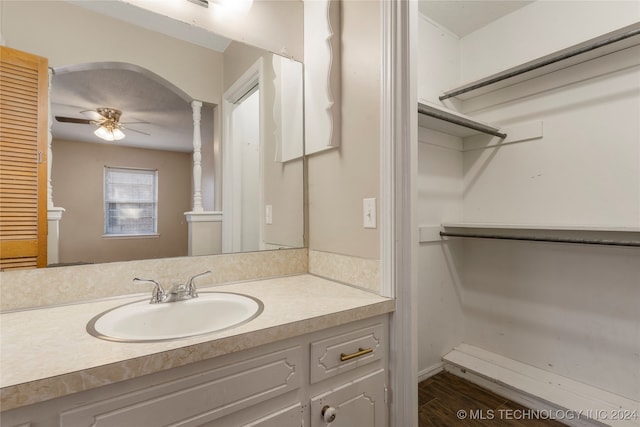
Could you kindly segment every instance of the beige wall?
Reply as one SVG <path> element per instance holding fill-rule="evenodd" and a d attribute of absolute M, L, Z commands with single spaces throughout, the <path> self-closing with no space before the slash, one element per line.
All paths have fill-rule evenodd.
<path fill-rule="evenodd" d="M 2 0 L 2 35 L 7 46 L 48 58 L 50 67 L 55 67 L 85 63 L 111 61 L 135 64 L 147 69 L 169 81 L 195 99 L 211 103 L 218 104 L 221 96 L 221 82 L 222 54 L 117 20 L 101 15 L 62 1 L 10 1 Z"/>
<path fill-rule="evenodd" d="M 210 7 L 206 9 L 185 2 L 179 9 L 171 2 L 165 2 L 142 0 L 125 0 L 131 4 L 164 16 L 168 16 L 194 26 L 208 30 L 228 38 L 250 44 L 272 52 L 295 58 L 299 61 L 303 61 L 303 0 L 254 0 L 251 9 L 246 13 L 234 13 L 214 2 L 210 2 Z"/>
<path fill-rule="evenodd" d="M 379 206 L 380 95 L 381 41 L 380 3 L 376 1 L 358 1 L 344 0 L 342 4 L 342 144 L 339 148 L 312 155 L 308 160 L 309 200 L 309 249 L 374 259 L 380 259 L 379 229 L 363 229 L 363 198 L 375 197 Z"/>
<path fill-rule="evenodd" d="M 273 213 L 273 224 L 264 224 L 264 237 L 263 241 L 265 245 L 293 247 L 303 247 L 304 212 L 303 199 L 304 192 L 303 173 L 304 164 L 302 159 L 293 160 L 285 163 L 275 162 L 277 141 L 275 136 L 276 128 L 272 114 L 265 114 L 263 123 L 264 133 L 263 181 L 264 204 L 272 205 Z M 250 46 L 234 42 L 226 50 L 224 56 L 224 85 L 225 91 L 235 83 L 240 76 L 260 58 L 263 58 L 265 87 L 261 89 L 260 95 L 267 106 L 266 111 L 271 111 L 275 98 L 275 89 L 273 78 L 272 54 Z M 264 206 L 261 210 L 261 219 L 264 223 Z"/>
<path fill-rule="evenodd" d="M 165 151 L 118 147 L 114 145 L 54 140 L 52 178 L 56 203 L 66 209 L 60 224 L 60 263 L 88 262 L 93 263 L 152 258 L 183 256 L 187 254 L 187 225 L 184 213 L 190 208 L 191 168 L 191 154 Z M 104 229 L 103 208 L 103 182 L 104 166 L 129 167 L 158 170 L 158 231 L 160 236 L 156 238 L 103 238 Z"/>

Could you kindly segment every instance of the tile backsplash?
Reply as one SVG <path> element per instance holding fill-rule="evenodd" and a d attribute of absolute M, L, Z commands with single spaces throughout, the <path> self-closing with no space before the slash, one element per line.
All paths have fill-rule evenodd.
<path fill-rule="evenodd" d="M 189 277 L 208 270 L 212 270 L 212 275 L 206 276 L 197 282 L 200 286 L 307 273 L 308 269 L 308 252 L 306 248 L 219 255 L 147 260 L 22 270 L 0 272 L 0 310 L 3 311 L 85 301 L 121 295 L 151 292 L 151 285 L 134 284 L 131 280 L 135 277 L 158 280 L 164 287 L 177 282 L 185 283 Z"/>

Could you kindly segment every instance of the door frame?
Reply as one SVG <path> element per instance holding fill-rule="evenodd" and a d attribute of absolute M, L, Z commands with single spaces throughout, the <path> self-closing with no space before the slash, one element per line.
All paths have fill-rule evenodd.
<path fill-rule="evenodd" d="M 417 1 L 380 1 L 381 15 L 381 77 L 380 212 L 381 228 L 380 232 L 381 294 L 396 299 L 396 310 L 391 316 L 390 329 L 389 379 L 391 390 L 389 425 L 399 427 L 418 425 L 417 368 L 417 273 L 415 256 L 417 244 L 417 225 L 414 214 L 416 195 L 415 183 L 417 172 L 417 70 L 416 60 L 417 22 L 418 11 Z"/>

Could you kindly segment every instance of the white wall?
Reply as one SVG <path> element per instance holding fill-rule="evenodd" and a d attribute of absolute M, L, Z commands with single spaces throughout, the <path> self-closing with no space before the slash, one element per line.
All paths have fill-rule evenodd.
<path fill-rule="evenodd" d="M 462 276 L 465 320 L 465 342 L 539 368 L 636 400 L 640 400 L 640 311 L 637 306 L 640 299 L 640 256 L 637 248 L 600 247 L 518 242 L 491 242 L 469 239 L 464 244 Z"/>
<path fill-rule="evenodd" d="M 461 242 L 443 243 L 420 243 L 417 256 L 418 264 L 418 296 L 419 300 L 418 321 L 418 365 L 420 374 L 425 374 L 440 363 L 442 356 L 463 340 L 464 332 L 463 291 L 460 273 L 461 269 L 462 251 Z M 438 225 L 444 222 L 458 222 L 462 220 L 462 152 L 452 148 L 462 143 L 459 138 L 420 128 L 419 130 L 417 192 L 418 196 L 416 216 L 420 226 Z"/>
<path fill-rule="evenodd" d="M 460 57 L 460 39 L 456 35 L 429 18 L 421 14 L 419 18 L 418 35 L 420 42 L 418 53 L 418 101 L 424 103 L 432 103 L 441 104 L 438 97 L 446 90 L 460 85 L 461 72 Z"/>
<path fill-rule="evenodd" d="M 544 134 L 543 138 L 491 149 L 472 151 L 465 154 L 465 179 L 464 220 L 471 222 L 503 222 L 525 224 L 614 226 L 640 227 L 640 126 L 637 121 L 640 116 L 640 71 L 639 67 L 620 69 L 622 65 L 608 74 L 552 90 L 541 91 L 531 96 L 485 107 L 472 113 L 474 117 L 487 122 L 508 126 L 542 120 Z M 626 62 L 629 58 L 640 57 L 640 50 L 628 51 L 601 59 L 611 65 Z M 583 64 L 565 72 L 577 75 L 576 69 L 588 69 L 594 64 Z"/>
<path fill-rule="evenodd" d="M 640 18 L 640 2 L 633 0 L 620 1 L 616 0 L 594 0 L 574 1 L 552 0 L 554 1 L 538 0 L 464 37 L 461 42 L 462 82 L 472 81 L 517 65 L 637 22 Z"/>
<path fill-rule="evenodd" d="M 435 220 L 456 221 L 455 203 L 442 196 L 457 178 L 462 189 L 458 193 L 462 221 L 473 222 L 640 227 L 640 54 L 636 48 L 465 102 L 462 108 L 468 114 L 483 121 L 508 126 L 535 121 L 543 121 L 544 138 L 488 149 L 469 151 L 456 155 L 444 154 L 441 148 L 420 143 L 419 188 L 433 190 L 419 192 L 418 214 L 421 225 L 431 225 Z M 637 249 L 536 243 L 470 240 L 449 243 L 449 252 L 433 250 L 437 244 L 423 244 L 419 249 L 420 306 L 444 317 L 438 326 L 421 321 L 420 368 L 424 370 L 437 359 L 437 350 L 447 351 L 454 343 L 437 327 L 458 331 L 457 322 L 464 324 L 458 340 L 635 400 L 640 400 L 640 286 L 640 254 Z M 463 81 L 475 79 L 639 20 L 638 3 L 622 2 L 535 2 L 460 40 Z M 452 181 L 443 185 L 442 170 L 447 164 Z M 447 141 L 451 148 L 461 147 L 458 141 Z"/>

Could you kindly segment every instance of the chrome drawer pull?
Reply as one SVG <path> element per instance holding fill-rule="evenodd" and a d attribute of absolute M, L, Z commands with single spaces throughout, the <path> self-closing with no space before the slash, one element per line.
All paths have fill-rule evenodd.
<path fill-rule="evenodd" d="M 373 352 L 373 348 L 359 348 L 359 351 L 354 353 L 350 354 L 341 353 L 340 358 L 341 361 L 346 361 L 365 355 Z"/>

